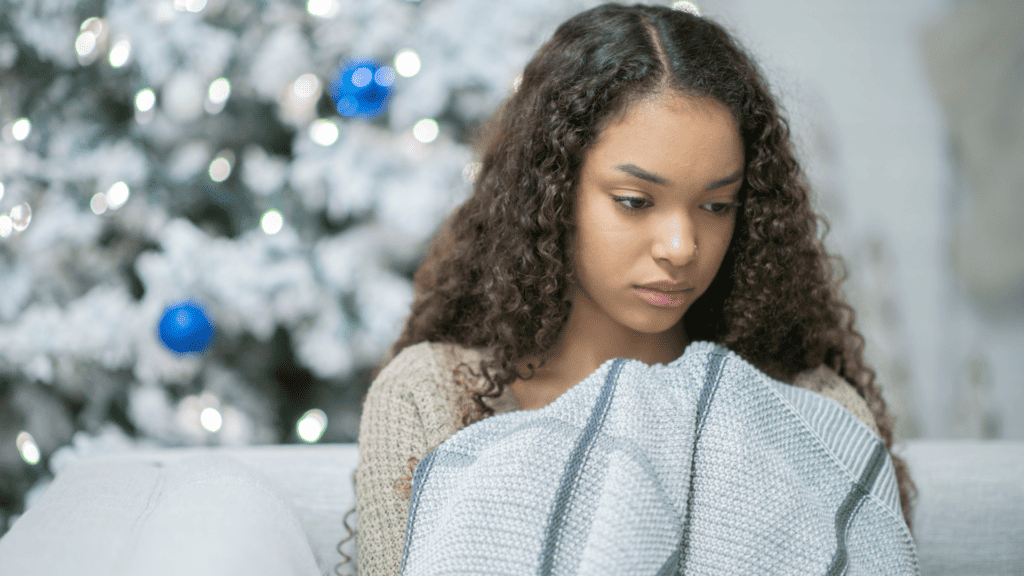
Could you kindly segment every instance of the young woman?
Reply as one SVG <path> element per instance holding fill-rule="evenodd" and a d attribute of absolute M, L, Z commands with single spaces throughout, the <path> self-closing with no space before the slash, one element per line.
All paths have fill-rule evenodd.
<path fill-rule="evenodd" d="M 521 84 L 500 108 L 482 140 L 482 158 L 473 196 L 454 212 L 415 276 L 418 295 L 389 361 L 373 382 L 365 400 L 360 433 L 360 461 L 356 476 L 361 574 L 397 574 L 408 513 L 408 495 L 400 495 L 396 482 L 408 486 L 418 461 L 457 430 L 500 412 L 543 408 L 613 357 L 668 364 L 693 341 L 713 341 L 730 348 L 773 378 L 831 395 L 871 427 L 891 451 L 893 420 L 863 356 L 863 339 L 854 327 L 854 311 L 840 296 L 830 257 L 819 240 L 807 183 L 793 154 L 787 126 L 755 62 L 719 24 L 688 12 L 659 6 L 606 4 L 579 14 L 563 24 L 525 67 Z M 911 501 L 916 490 L 904 462 L 890 452 L 897 476 L 904 520 L 911 527 Z"/>

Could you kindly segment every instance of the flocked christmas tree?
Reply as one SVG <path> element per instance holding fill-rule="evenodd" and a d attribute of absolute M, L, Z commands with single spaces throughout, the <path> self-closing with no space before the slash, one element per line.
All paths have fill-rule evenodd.
<path fill-rule="evenodd" d="M 32 0 L 4 3 L 0 9 L 0 367 L 0 535 L 43 489 L 62 466 L 87 454 L 138 447 L 356 441 L 361 400 L 372 372 L 397 336 L 413 298 L 412 276 L 427 244 L 446 215 L 471 192 L 473 131 L 507 95 L 530 54 L 570 15 L 600 3 L 593 1 L 491 3 L 477 0 L 88 0 Z"/>

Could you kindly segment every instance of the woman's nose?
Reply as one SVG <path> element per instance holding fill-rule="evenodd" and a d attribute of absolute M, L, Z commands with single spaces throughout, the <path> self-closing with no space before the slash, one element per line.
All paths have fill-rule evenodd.
<path fill-rule="evenodd" d="M 680 266 L 684 265 L 695 257 L 697 241 L 693 223 L 685 218 L 676 218 L 666 223 L 658 233 L 655 242 L 655 257 L 668 259 L 673 265 Z"/>

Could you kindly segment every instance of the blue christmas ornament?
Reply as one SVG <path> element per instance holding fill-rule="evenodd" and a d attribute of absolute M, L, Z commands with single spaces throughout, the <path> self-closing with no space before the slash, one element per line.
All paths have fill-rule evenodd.
<path fill-rule="evenodd" d="M 160 321 L 158 332 L 160 340 L 167 348 L 178 354 L 184 354 L 190 352 L 201 353 L 208 347 L 212 339 L 214 329 L 204 310 L 195 299 L 189 299 L 168 306 L 165 310 Z"/>
<path fill-rule="evenodd" d="M 378 116 L 384 112 L 390 99 L 391 91 L 395 78 L 395 72 L 391 67 L 383 66 L 372 60 L 360 60 L 350 62 L 340 68 L 335 78 L 329 86 L 329 94 L 337 110 L 342 116 L 372 118 Z"/>

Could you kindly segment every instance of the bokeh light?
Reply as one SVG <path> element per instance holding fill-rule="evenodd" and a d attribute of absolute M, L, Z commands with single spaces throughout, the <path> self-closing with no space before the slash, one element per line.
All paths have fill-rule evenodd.
<path fill-rule="evenodd" d="M 108 208 L 116 210 L 126 202 L 130 195 L 129 187 L 122 181 L 114 183 L 106 192 L 99 192 L 93 195 L 90 201 L 90 208 L 93 213 L 99 215 L 105 213 Z"/>
<path fill-rule="evenodd" d="M 327 119 L 318 119 L 311 123 L 309 129 L 309 136 L 314 142 L 322 146 L 329 146 L 335 143 L 339 136 L 339 130 L 334 121 Z"/>
<path fill-rule="evenodd" d="M 419 72 L 421 65 L 420 59 L 415 51 L 411 49 L 403 49 L 398 52 L 394 59 L 395 70 L 403 77 L 411 77 Z"/>
<path fill-rule="evenodd" d="M 218 78 L 209 85 L 206 99 L 204 103 L 204 108 L 208 114 L 217 114 L 224 110 L 231 91 L 231 86 L 229 81 L 225 78 Z"/>
<path fill-rule="evenodd" d="M 307 10 L 311 15 L 324 18 L 328 18 L 334 16 L 337 12 L 339 7 L 336 0 L 309 0 L 307 3 Z"/>
<path fill-rule="evenodd" d="M 385 67 L 372 60 L 352 60 L 340 67 L 329 87 L 329 94 L 339 114 L 346 117 L 374 118 L 384 113 L 391 94 L 391 86 L 392 82 L 388 82 L 392 73 L 387 70 L 380 74 L 377 73 Z M 385 84 L 377 83 L 377 78 L 389 83 Z"/>
<path fill-rule="evenodd" d="M 9 236 L 14 231 L 12 220 L 8 215 L 4 214 L 0 214 L 0 238 L 5 238 Z"/>
<path fill-rule="evenodd" d="M 122 181 L 118 181 L 110 187 L 106 194 L 106 198 L 111 207 L 116 209 L 125 203 L 129 197 L 130 191 L 126 183 Z"/>
<path fill-rule="evenodd" d="M 79 63 L 84 66 L 92 63 L 99 57 L 105 48 L 107 33 L 105 23 L 103 19 L 95 17 L 90 17 L 82 22 L 78 36 L 76 37 L 74 49 Z"/>
<path fill-rule="evenodd" d="M 323 91 L 322 80 L 315 73 L 305 73 L 286 85 L 278 100 L 279 106 L 279 113 L 282 119 L 297 127 L 306 126 L 317 117 L 317 106 Z"/>
<path fill-rule="evenodd" d="M 98 36 L 102 32 L 103 26 L 103 20 L 97 17 L 91 17 L 84 20 L 80 26 L 80 31 L 91 31 Z"/>
<path fill-rule="evenodd" d="M 41 454 L 38 446 L 32 435 L 26 431 L 21 431 L 17 436 L 15 442 L 19 453 L 24 461 L 32 465 L 38 464 Z"/>
<path fill-rule="evenodd" d="M 76 39 L 75 44 L 75 49 L 78 56 L 83 57 L 88 56 L 95 50 L 97 43 L 97 35 L 91 31 L 87 30 L 80 33 Z"/>
<path fill-rule="evenodd" d="M 230 176 L 234 159 L 234 155 L 230 150 L 226 150 L 219 153 L 215 159 L 211 163 L 209 167 L 209 177 L 215 182 L 222 182 Z"/>
<path fill-rule="evenodd" d="M 426 143 L 434 141 L 437 137 L 439 133 L 439 128 L 437 123 L 434 119 L 426 118 L 418 121 L 413 128 L 413 135 L 419 142 Z"/>
<path fill-rule="evenodd" d="M 174 8 L 179 11 L 185 11 L 193 13 L 201 12 L 207 6 L 207 0 L 174 0 Z"/>
<path fill-rule="evenodd" d="M 302 100 L 310 98 L 317 94 L 320 90 L 320 82 L 317 76 L 311 73 L 307 73 L 302 75 L 296 79 L 293 85 L 293 94 L 295 98 Z"/>
<path fill-rule="evenodd" d="M 28 203 L 23 203 L 12 208 L 10 212 L 10 217 L 13 228 L 20 232 L 25 230 L 31 222 L 32 215 L 32 211 Z"/>
<path fill-rule="evenodd" d="M 296 429 L 298 436 L 304 441 L 308 443 L 315 443 L 321 438 L 326 428 L 328 421 L 326 414 L 321 409 L 311 409 L 304 414 L 297 422 Z"/>
<path fill-rule="evenodd" d="M 130 57 L 131 47 L 129 40 L 125 39 L 120 39 L 112 45 L 109 55 L 109 62 L 112 67 L 119 68 L 125 65 Z"/>
<path fill-rule="evenodd" d="M 374 74 L 370 68 L 364 66 L 358 68 L 352 72 L 351 80 L 353 85 L 358 88 L 363 88 L 373 80 Z"/>
<path fill-rule="evenodd" d="M 377 70 L 374 76 L 374 81 L 378 84 L 385 87 L 389 87 L 394 83 L 396 76 L 393 68 L 385 66 Z"/>
<path fill-rule="evenodd" d="M 231 89 L 230 82 L 225 78 L 219 78 L 211 82 L 208 91 L 208 97 L 210 101 L 216 104 L 224 103 L 230 95 Z"/>
<path fill-rule="evenodd" d="M 147 88 L 141 90 L 136 94 L 135 105 L 138 110 L 142 112 L 147 112 L 154 107 L 156 101 L 155 92 L 151 89 Z"/>
<path fill-rule="evenodd" d="M 11 133 L 14 139 L 18 141 L 23 141 L 28 137 L 31 131 L 31 122 L 26 118 L 20 118 L 11 124 Z"/>
<path fill-rule="evenodd" d="M 260 223 L 260 227 L 263 232 L 269 235 L 277 234 L 283 227 L 283 216 L 277 209 L 269 209 L 261 216 Z"/>
<path fill-rule="evenodd" d="M 90 209 L 95 215 L 100 215 L 106 212 L 109 206 L 109 203 L 107 199 L 106 194 L 102 192 L 98 192 L 90 198 Z"/>
<path fill-rule="evenodd" d="M 202 410 L 200 414 L 200 420 L 202 427 L 211 432 L 216 432 L 221 428 L 222 422 L 222 418 L 220 413 L 216 408 L 208 407 Z"/>

